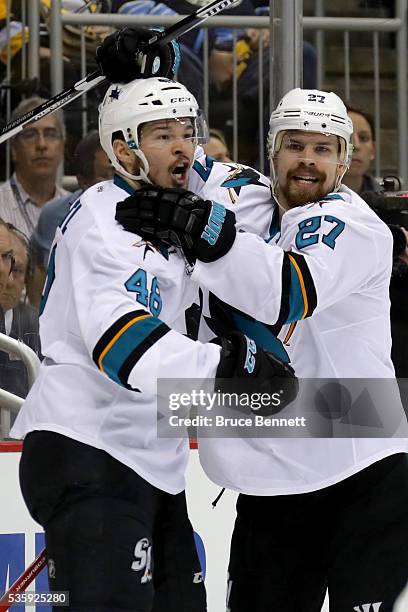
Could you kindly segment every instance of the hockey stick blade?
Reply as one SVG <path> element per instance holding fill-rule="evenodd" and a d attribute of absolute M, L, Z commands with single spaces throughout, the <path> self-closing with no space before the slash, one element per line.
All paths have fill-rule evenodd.
<path fill-rule="evenodd" d="M 5 594 L 0 598 L 0 611 L 2 612 L 8 610 L 14 603 L 11 595 L 18 593 L 24 592 L 25 590 L 43 569 L 46 564 L 46 550 L 44 548 L 35 559 L 23 573 L 13 584 Z"/>
<path fill-rule="evenodd" d="M 32 110 L 4 126 L 0 132 L 0 144 L 13 137 L 20 132 L 27 123 L 36 121 L 62 108 L 69 103 L 95 87 L 100 83 L 106 80 L 104 76 L 98 71 L 94 71 L 83 79 L 79 81 L 69 88 L 62 91 Z M 240 0 L 212 0 L 214 1 L 198 9 L 175 24 L 153 36 L 145 46 L 163 45 L 193 29 L 210 17 L 214 16 L 223 11 L 237 4 Z"/>

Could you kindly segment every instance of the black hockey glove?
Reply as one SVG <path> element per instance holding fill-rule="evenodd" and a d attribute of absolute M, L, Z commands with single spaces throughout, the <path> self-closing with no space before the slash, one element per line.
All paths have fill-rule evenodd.
<path fill-rule="evenodd" d="M 216 374 L 216 390 L 229 393 L 234 393 L 234 383 L 232 379 L 247 379 L 252 381 L 251 389 L 258 394 L 278 395 L 279 400 L 250 411 L 261 416 L 267 416 L 278 413 L 296 398 L 299 388 L 298 380 L 292 367 L 284 363 L 271 353 L 256 345 L 254 341 L 241 333 L 233 332 L 226 336 L 218 338 L 213 341 L 221 346 L 221 358 Z"/>
<path fill-rule="evenodd" d="M 163 188 L 152 185 L 145 185 L 123 201 L 117 204 L 115 217 L 125 230 L 137 234 L 146 240 L 163 242 L 181 248 L 187 260 L 192 264 L 198 259 L 204 262 L 211 262 L 217 260 L 228 252 L 234 242 L 236 233 L 235 224 L 235 215 L 220 204 L 207 200 L 203 200 L 191 192 L 180 188 Z"/>
<path fill-rule="evenodd" d="M 180 55 L 178 43 L 174 41 L 162 46 L 156 45 L 148 49 L 144 49 L 141 43 L 145 43 L 152 38 L 154 31 L 148 29 L 127 27 L 106 37 L 96 51 L 96 59 L 102 74 L 112 83 L 127 83 L 138 78 L 159 77 L 174 78 L 180 61 Z"/>

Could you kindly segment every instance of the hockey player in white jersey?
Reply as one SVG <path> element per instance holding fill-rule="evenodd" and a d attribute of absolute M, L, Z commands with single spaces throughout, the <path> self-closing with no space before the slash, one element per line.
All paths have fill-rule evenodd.
<path fill-rule="evenodd" d="M 387 394 L 371 398 L 380 423 L 387 423 L 388 411 L 397 410 L 391 437 L 332 438 L 296 439 L 201 439 L 200 460 L 209 477 L 219 484 L 239 491 L 237 518 L 231 547 L 228 609 L 232 612 L 275 610 L 282 612 L 319 612 L 328 587 L 331 612 L 371 609 L 389 612 L 408 575 L 408 480 L 406 420 L 395 394 L 394 372 L 390 357 L 389 284 L 392 261 L 392 236 L 385 225 L 359 196 L 340 183 L 349 163 L 352 126 L 342 101 L 333 93 L 295 89 L 285 95 L 271 116 L 269 140 L 272 188 L 280 207 L 270 236 L 238 232 L 232 246 L 222 257 L 211 260 L 211 252 L 203 259 L 197 252 L 197 240 L 205 229 L 200 217 L 205 206 L 187 194 L 166 221 L 167 239 L 181 247 L 194 267 L 191 278 L 216 295 L 225 320 L 265 346 L 277 335 L 276 354 L 290 360 L 298 376 L 307 379 L 382 379 Z M 148 236 L 164 233 L 164 222 L 153 212 L 158 208 L 143 193 L 118 206 L 117 217 L 128 231 L 143 226 Z M 214 239 L 219 253 L 224 239 L 222 226 Z M 242 210 L 243 191 L 237 211 Z M 240 226 L 245 228 L 245 219 L 239 218 Z M 185 209 L 184 219 L 178 207 Z"/>
<path fill-rule="evenodd" d="M 202 344 L 185 336 L 186 329 L 177 322 L 196 297 L 197 286 L 185 275 L 186 260 L 174 248 L 153 244 L 123 230 L 115 220 L 115 204 L 150 182 L 166 188 L 186 187 L 197 144 L 204 133 L 197 102 L 184 86 L 162 77 L 110 86 L 100 107 L 100 141 L 115 168 L 115 179 L 92 186 L 75 202 L 56 233 L 41 304 L 40 331 L 44 357 L 39 376 L 21 409 L 11 433 L 16 439 L 25 437 L 20 470 L 22 492 L 31 514 L 44 527 L 48 559 L 50 591 L 70 591 L 70 610 L 156 612 L 204 612 L 206 608 L 204 589 L 184 498 L 184 474 L 188 453 L 187 439 L 157 438 L 156 380 L 163 378 L 263 377 L 269 390 L 274 375 L 293 376 L 292 371 L 259 348 L 253 356 L 254 346 L 241 333 L 220 340 L 218 344 Z M 224 219 L 225 227 L 229 224 L 231 242 L 236 234 L 231 212 Z M 248 359 L 256 365 L 249 372 Z"/>

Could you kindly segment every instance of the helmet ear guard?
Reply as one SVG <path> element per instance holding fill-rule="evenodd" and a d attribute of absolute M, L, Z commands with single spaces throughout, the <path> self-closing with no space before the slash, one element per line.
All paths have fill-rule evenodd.
<path fill-rule="evenodd" d="M 142 124 L 153 121 L 178 119 L 187 117 L 192 118 L 194 126 L 194 143 L 205 142 L 208 137 L 208 131 L 197 102 L 193 95 L 181 84 L 162 77 L 157 78 L 138 79 L 126 84 L 111 84 L 99 108 L 99 132 L 101 145 L 115 169 L 123 175 L 133 180 L 142 180 L 150 183 L 148 176 L 150 168 L 147 159 L 140 147 L 140 136 L 139 129 Z M 113 150 L 113 136 L 118 133 L 122 134 L 124 140 L 140 162 L 139 174 L 131 174 L 120 163 Z"/>
<path fill-rule="evenodd" d="M 309 90 L 297 88 L 288 92 L 280 101 L 270 117 L 270 128 L 268 136 L 268 150 L 271 163 L 272 184 L 274 195 L 276 191 L 276 178 L 273 160 L 281 147 L 284 133 L 290 130 L 297 130 L 307 132 L 316 132 L 328 135 L 334 135 L 339 138 L 340 148 L 339 164 L 344 165 L 344 170 L 338 173 L 334 189 L 336 191 L 340 188 L 341 181 L 351 162 L 353 124 L 347 113 L 347 109 L 342 101 L 335 93 L 316 90 Z"/>
<path fill-rule="evenodd" d="M 112 154 L 112 158 L 109 158 L 115 169 L 122 175 L 133 180 L 142 180 L 143 182 L 152 183 L 148 177 L 148 173 L 150 169 L 148 161 L 142 150 L 138 148 L 135 142 L 131 139 L 127 140 L 125 135 L 122 130 L 118 130 L 112 133 L 111 142 Z M 116 156 L 113 146 L 114 140 L 122 140 L 133 153 L 135 158 L 139 159 L 139 175 L 129 173 Z"/>

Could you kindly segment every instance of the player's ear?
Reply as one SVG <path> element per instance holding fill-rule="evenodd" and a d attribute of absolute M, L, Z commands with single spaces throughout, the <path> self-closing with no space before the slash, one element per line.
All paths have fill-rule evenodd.
<path fill-rule="evenodd" d="M 118 139 L 114 139 L 112 143 L 112 147 L 116 157 L 120 160 L 122 161 L 122 157 L 123 158 L 127 157 L 128 153 L 130 152 L 127 144 L 124 140 Z"/>
<path fill-rule="evenodd" d="M 112 145 L 113 150 L 116 157 L 123 167 L 127 170 L 132 171 L 135 163 L 135 156 L 132 150 L 130 149 L 125 141 L 120 139 L 114 139 Z"/>
<path fill-rule="evenodd" d="M 337 165 L 336 178 L 336 179 L 334 187 L 335 192 L 339 187 L 344 175 L 348 169 L 347 165 L 343 162 L 339 162 Z"/>

